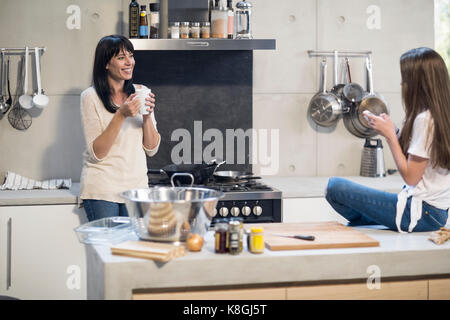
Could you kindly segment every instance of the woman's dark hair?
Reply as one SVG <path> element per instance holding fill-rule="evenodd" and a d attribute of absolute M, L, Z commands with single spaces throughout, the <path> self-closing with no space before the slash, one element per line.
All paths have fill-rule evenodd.
<path fill-rule="evenodd" d="M 435 51 L 429 48 L 423 47 L 409 50 L 402 55 L 400 59 L 400 65 L 402 81 L 402 97 L 405 109 L 405 119 L 402 131 L 399 140 L 403 152 L 406 156 L 413 130 L 414 121 L 418 114 L 429 109 L 434 125 L 429 127 L 427 134 L 427 139 L 432 139 L 430 145 L 430 160 L 433 167 L 438 166 L 450 170 L 450 83 L 448 70 L 441 56 Z"/>
<path fill-rule="evenodd" d="M 107 110 L 112 113 L 115 113 L 117 109 L 112 103 L 110 98 L 111 96 L 111 89 L 108 82 L 107 75 L 107 71 L 106 67 L 111 58 L 123 51 L 134 53 L 134 48 L 131 42 L 126 37 L 119 35 L 110 35 L 102 38 L 97 45 L 95 53 L 93 72 L 93 81 L 94 87 L 97 93 Z M 123 91 L 129 95 L 133 94 L 135 91 L 132 80 L 125 80 Z"/>

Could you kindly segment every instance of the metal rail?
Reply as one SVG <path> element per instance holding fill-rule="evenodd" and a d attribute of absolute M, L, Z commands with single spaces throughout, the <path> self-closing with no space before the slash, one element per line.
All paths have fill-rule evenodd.
<path fill-rule="evenodd" d="M 25 54 L 25 47 L 21 48 L 0 48 L 0 52 L 5 54 L 6 55 L 20 55 Z M 29 51 L 29 54 L 34 54 L 35 50 L 35 47 L 28 47 Z M 37 47 L 37 49 L 43 52 L 45 52 L 47 48 L 43 47 Z"/>
<path fill-rule="evenodd" d="M 307 51 L 310 57 L 325 57 L 329 56 L 331 57 L 335 57 L 336 51 L 338 57 L 361 57 L 365 58 L 369 57 L 372 53 L 372 51 L 340 51 L 336 50 L 332 51 L 325 51 L 309 50 Z"/>

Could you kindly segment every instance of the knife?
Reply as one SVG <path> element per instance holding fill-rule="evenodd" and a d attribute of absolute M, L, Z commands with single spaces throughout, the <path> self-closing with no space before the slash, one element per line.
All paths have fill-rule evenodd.
<path fill-rule="evenodd" d="M 280 234 L 270 234 L 272 235 L 282 237 L 294 238 L 297 239 L 311 241 L 315 240 L 315 237 L 310 235 L 306 235 L 296 234 L 292 235 Z"/>

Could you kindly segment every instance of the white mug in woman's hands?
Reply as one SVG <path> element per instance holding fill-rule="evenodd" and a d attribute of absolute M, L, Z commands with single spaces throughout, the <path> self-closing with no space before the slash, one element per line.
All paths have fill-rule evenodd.
<path fill-rule="evenodd" d="M 148 109 L 147 111 L 148 106 L 146 104 L 146 98 L 149 97 L 150 93 L 151 93 L 151 89 L 143 87 L 136 89 L 137 98 L 139 99 L 140 103 L 140 108 L 139 113 L 142 115 L 148 115 L 149 113 Z"/>

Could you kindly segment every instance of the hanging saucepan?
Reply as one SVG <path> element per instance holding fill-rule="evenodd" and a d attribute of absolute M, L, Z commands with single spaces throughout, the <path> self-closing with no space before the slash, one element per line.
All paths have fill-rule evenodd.
<path fill-rule="evenodd" d="M 213 178 L 213 174 L 217 168 L 225 162 L 225 161 L 218 163 L 214 159 L 211 163 L 193 164 L 173 164 L 167 165 L 160 169 L 148 169 L 148 173 L 153 174 L 166 174 L 170 178 L 176 173 L 184 173 L 191 174 L 194 178 L 194 184 L 200 185 L 206 183 Z M 179 185 L 191 184 L 191 179 L 185 176 L 181 176 L 176 178 L 175 182 Z"/>
<path fill-rule="evenodd" d="M 244 171 L 217 171 L 213 174 L 215 181 L 220 182 L 236 182 L 244 180 L 258 179 L 262 178 L 258 176 L 254 176 L 253 173 Z"/>
<path fill-rule="evenodd" d="M 359 103 L 362 99 L 364 95 L 364 90 L 360 85 L 356 83 L 352 83 L 351 77 L 350 74 L 350 68 L 348 60 L 346 57 L 346 61 L 347 71 L 349 75 L 349 83 L 344 86 L 343 91 L 343 95 L 346 100 L 353 103 Z"/>
<path fill-rule="evenodd" d="M 383 113 L 389 114 L 388 110 L 387 105 L 384 98 L 380 95 L 374 92 L 373 83 L 373 74 L 372 63 L 370 58 L 366 58 L 366 64 L 368 87 L 368 92 L 363 98 L 358 108 L 358 119 L 361 124 L 366 128 L 372 129 L 368 123 L 363 114 L 364 111 L 367 110 L 376 115 L 379 115 Z"/>
<path fill-rule="evenodd" d="M 334 51 L 334 71 L 333 73 L 334 77 L 333 81 L 334 80 L 333 86 L 330 92 L 334 94 L 342 101 L 343 89 L 345 86 L 345 82 L 338 83 L 338 52 L 336 51 Z M 342 71 L 342 65 L 341 67 L 341 73 Z"/>
<path fill-rule="evenodd" d="M 314 122 L 320 126 L 329 127 L 335 125 L 339 119 L 339 115 L 342 114 L 342 108 L 340 103 L 340 99 L 334 94 L 326 91 L 326 73 L 327 65 L 326 58 L 323 58 L 321 62 L 320 82 L 319 87 L 319 92 L 314 95 L 310 102 L 308 109 L 308 113 L 311 118 Z"/>
<path fill-rule="evenodd" d="M 347 109 L 347 112 L 343 113 L 343 121 L 344 125 L 349 132 L 357 137 L 361 138 L 365 138 L 364 134 L 363 134 L 356 129 L 354 124 L 353 122 L 353 118 L 357 108 L 358 104 L 357 102 L 353 102 L 349 100 L 344 98 L 343 101 Z M 351 76 L 350 69 L 347 57 L 346 59 L 346 64 L 347 78 L 350 82 L 351 85 Z"/>

